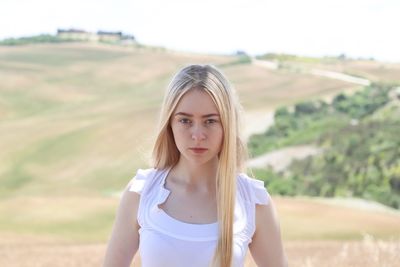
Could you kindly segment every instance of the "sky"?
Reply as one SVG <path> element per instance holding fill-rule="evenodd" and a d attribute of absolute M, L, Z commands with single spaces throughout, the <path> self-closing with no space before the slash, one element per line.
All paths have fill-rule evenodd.
<path fill-rule="evenodd" d="M 141 44 L 161 46 L 178 51 L 219 54 L 230 54 L 241 50 L 253 55 L 268 53 L 285 53 L 318 57 L 344 54 L 349 57 L 374 58 L 381 61 L 400 62 L 400 0 L 201 0 L 144 0 L 138 1 L 130 0 L 0 0 L 0 39 L 33 35 L 44 33 L 55 34 L 58 28 L 66 29 L 75 28 L 95 32 L 99 30 L 112 31 L 121 31 L 126 34 L 132 34 Z"/>

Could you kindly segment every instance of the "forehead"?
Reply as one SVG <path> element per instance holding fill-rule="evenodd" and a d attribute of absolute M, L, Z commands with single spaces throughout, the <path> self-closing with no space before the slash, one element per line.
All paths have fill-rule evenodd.
<path fill-rule="evenodd" d="M 208 93 L 202 90 L 196 89 L 192 89 L 183 95 L 178 103 L 174 113 L 181 112 L 188 113 L 196 115 L 201 115 L 214 113 L 219 114 L 218 110 L 211 97 Z"/>

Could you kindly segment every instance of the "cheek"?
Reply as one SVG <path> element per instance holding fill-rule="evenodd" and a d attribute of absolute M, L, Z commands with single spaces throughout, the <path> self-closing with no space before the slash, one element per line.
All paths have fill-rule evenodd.
<path fill-rule="evenodd" d="M 216 135 L 216 140 L 218 140 L 218 142 L 221 146 L 222 145 L 224 137 L 222 126 L 219 130 L 218 128 L 218 132 L 217 130 L 215 137 Z"/>
<path fill-rule="evenodd" d="M 172 131 L 173 137 L 175 141 L 176 145 L 178 145 L 179 147 L 180 142 L 181 144 L 183 140 L 185 135 L 185 130 L 181 127 L 173 126 L 171 127 Z"/>

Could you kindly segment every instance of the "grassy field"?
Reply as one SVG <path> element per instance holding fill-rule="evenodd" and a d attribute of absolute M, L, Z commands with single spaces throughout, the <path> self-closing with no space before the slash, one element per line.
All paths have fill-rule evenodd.
<path fill-rule="evenodd" d="M 400 232 L 398 228 L 400 212 L 391 210 L 377 210 L 373 207 L 366 209 L 351 207 L 342 204 L 338 205 L 334 202 L 311 198 L 291 198 L 273 197 L 281 222 L 285 249 L 291 266 L 303 267 L 332 266 L 365 266 L 369 267 L 394 266 L 400 259 L 398 252 L 400 248 Z M 89 198 L 70 200 L 68 205 L 61 206 L 60 202 L 48 199 L 24 199 L 25 209 L 17 220 L 24 221 L 29 221 L 32 227 L 38 231 L 34 234 L 25 233 L 22 227 L 0 234 L 0 266 L 20 267 L 27 266 L 62 266 L 89 267 L 100 266 L 104 256 L 106 245 L 102 237 L 108 235 L 109 231 L 102 231 L 95 225 L 105 224 L 112 219 L 118 201 L 117 197 L 108 202 Z M 91 208 L 86 210 L 80 209 L 76 213 L 78 202 L 85 202 L 91 204 Z M 249 252 L 244 266 L 249 267 L 256 266 Z M 136 254 L 131 266 L 140 267 L 140 256 Z M 108 210 L 108 216 L 92 216 L 101 210 Z M 69 215 L 65 212 L 54 213 L 53 206 L 61 210 L 70 210 Z M 86 218 L 86 222 L 75 223 L 77 218 Z M 13 205 L 21 205 L 21 201 Z M 75 229 L 71 229 L 71 225 L 75 225 Z M 52 211 L 51 217 L 47 213 Z M 0 214 L 5 214 L 3 209 Z M 19 227 L 17 222 L 14 227 Z"/>
<path fill-rule="evenodd" d="M 234 85 L 246 110 L 255 114 L 305 99 L 326 97 L 341 91 L 350 91 L 356 89 L 353 84 L 281 69 L 269 70 L 255 66 L 235 56 L 214 56 L 180 53 L 143 47 L 122 47 L 110 45 L 69 43 L 71 44 L 45 44 L 10 47 L 0 46 L 0 189 L 0 266 L 99 266 L 112 225 L 118 201 L 117 195 L 135 174 L 137 168 L 146 168 L 163 92 L 173 74 L 178 68 L 191 63 L 212 63 L 220 67 Z M 294 199 L 276 197 L 276 201 L 281 220 L 284 239 L 293 266 L 331 266 L 323 260 L 338 255 L 350 255 L 356 251 L 369 251 L 370 247 L 377 247 L 380 254 L 372 257 L 394 259 L 391 251 L 398 249 L 399 232 L 397 225 L 400 220 L 398 213 L 367 211 L 324 203 L 314 199 Z M 397 67 L 385 67 L 380 73 L 373 68 L 351 65 L 353 69 L 387 77 L 397 77 Z M 365 256 L 355 265 L 349 256 L 334 266 L 379 266 L 364 264 Z M 351 71 L 342 65 L 334 70 Z M 369 235 L 373 236 L 373 241 L 364 239 Z M 372 68 L 374 72 L 364 70 Z"/>

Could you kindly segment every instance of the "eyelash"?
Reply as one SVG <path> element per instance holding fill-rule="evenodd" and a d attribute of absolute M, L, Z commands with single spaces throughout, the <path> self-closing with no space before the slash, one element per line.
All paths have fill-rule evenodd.
<path fill-rule="evenodd" d="M 181 119 L 178 121 L 184 124 L 188 123 L 186 122 L 190 120 L 187 119 Z"/>
<path fill-rule="evenodd" d="M 184 119 L 181 119 L 178 121 L 184 124 L 191 123 L 189 119 L 188 119 L 182 118 Z M 219 122 L 217 120 L 213 119 L 209 119 L 205 121 L 210 123 L 206 123 L 208 124 L 213 123 Z M 184 122 L 185 121 L 187 122 Z"/>

